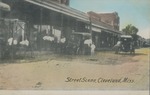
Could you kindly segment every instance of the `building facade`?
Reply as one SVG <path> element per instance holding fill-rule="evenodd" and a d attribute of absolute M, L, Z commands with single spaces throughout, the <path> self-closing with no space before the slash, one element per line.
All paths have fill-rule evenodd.
<path fill-rule="evenodd" d="M 97 19 L 97 20 L 105 23 L 111 25 L 114 29 L 119 31 L 120 23 L 120 19 L 117 12 L 109 13 L 96 13 L 91 11 L 87 13 L 89 14 L 88 15 L 93 18 Z"/>
<path fill-rule="evenodd" d="M 9 19 L 17 19 L 21 21 L 25 22 L 25 32 L 24 30 L 25 36 L 26 34 L 25 39 L 28 39 L 30 43 L 31 51 L 34 50 L 47 50 L 55 48 L 59 48 L 56 44 L 52 45 L 49 46 L 48 42 L 44 40 L 43 41 L 43 37 L 48 36 L 54 36 L 58 42 L 60 42 L 60 38 L 65 36 L 67 46 L 71 45 L 72 46 L 74 45 L 79 46 L 80 43 L 87 38 L 82 36 L 87 36 L 91 38 L 93 42 L 96 46 L 97 51 L 101 48 L 112 48 L 117 41 L 117 39 L 120 34 L 120 32 L 114 29 L 112 25 L 102 22 L 100 16 L 95 13 L 91 16 L 94 17 L 90 20 L 89 16 L 85 13 L 75 9 L 69 7 L 69 0 L 19 0 L 14 2 L 10 2 L 10 0 L 2 0 L 3 2 L 7 4 L 11 7 L 11 12 L 10 10 L 9 14 L 5 14 L 5 17 Z M 71 35 L 76 36 L 75 41 L 72 41 L 73 36 Z M 56 46 L 54 47 L 49 47 L 51 46 Z M 56 40 L 55 43 L 57 43 Z"/>

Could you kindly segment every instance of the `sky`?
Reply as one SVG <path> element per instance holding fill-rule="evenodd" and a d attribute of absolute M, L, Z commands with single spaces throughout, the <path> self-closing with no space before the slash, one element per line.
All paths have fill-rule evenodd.
<path fill-rule="evenodd" d="M 139 29 L 138 35 L 139 35 L 147 39 L 148 38 L 150 38 L 150 0 L 70 0 L 70 7 L 71 7 L 84 12 L 92 11 L 100 13 L 114 12 L 118 12 L 118 14 L 120 18 L 120 30 L 121 30 L 127 26 L 129 24 L 131 24 Z"/>

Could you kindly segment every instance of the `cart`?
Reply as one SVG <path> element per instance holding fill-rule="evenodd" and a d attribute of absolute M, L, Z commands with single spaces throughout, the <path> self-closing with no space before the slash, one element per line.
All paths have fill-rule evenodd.
<path fill-rule="evenodd" d="M 135 48 L 134 44 L 135 42 L 133 40 L 132 36 L 128 35 L 121 35 L 120 39 L 114 47 L 115 47 L 115 53 L 117 54 L 123 52 L 130 52 L 130 54 L 135 54 Z"/>

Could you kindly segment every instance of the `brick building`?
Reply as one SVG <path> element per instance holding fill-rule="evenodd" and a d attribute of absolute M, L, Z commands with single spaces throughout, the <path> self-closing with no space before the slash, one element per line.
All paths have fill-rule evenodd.
<path fill-rule="evenodd" d="M 114 26 L 112 27 L 116 30 L 119 30 L 120 23 L 120 19 L 117 12 L 109 13 L 96 13 L 91 11 L 87 13 L 89 14 L 88 15 L 92 18 L 97 19 L 99 21 L 103 22 L 112 26 Z"/>

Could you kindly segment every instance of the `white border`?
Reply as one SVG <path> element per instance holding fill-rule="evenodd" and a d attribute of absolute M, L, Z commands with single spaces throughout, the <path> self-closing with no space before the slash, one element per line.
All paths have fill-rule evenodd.
<path fill-rule="evenodd" d="M 120 90 L 116 91 L 111 91 L 107 90 L 103 91 L 91 90 L 75 91 L 68 91 L 54 90 L 50 91 L 46 90 L 41 91 L 37 90 L 38 91 L 28 90 L 22 90 L 18 91 L 12 90 L 2 90 L 1 92 L 0 90 L 0 95 L 149 95 L 149 91 L 118 91 Z"/>

